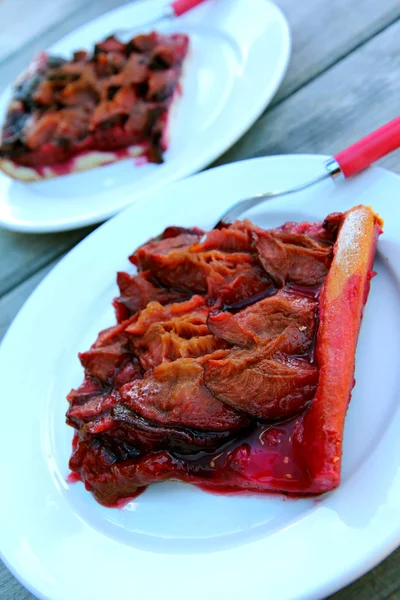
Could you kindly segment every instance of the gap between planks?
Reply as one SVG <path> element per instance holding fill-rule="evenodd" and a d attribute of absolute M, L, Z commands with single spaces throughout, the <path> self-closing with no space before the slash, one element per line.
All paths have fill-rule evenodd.
<path fill-rule="evenodd" d="M 214 166 L 254 157 L 276 154 L 301 153 L 322 154 L 334 154 L 399 114 L 398 103 L 400 92 L 400 23 L 398 19 L 395 23 L 345 57 L 316 79 L 307 84 L 284 101 L 267 111 L 247 133 L 221 157 L 214 164 Z M 381 165 L 400 173 L 399 150 L 379 161 Z"/>
<path fill-rule="evenodd" d="M 363 118 L 355 123 L 354 118 L 355 99 L 356 99 L 354 83 L 350 77 L 350 84 L 347 90 L 350 94 L 350 106 L 342 113 L 342 109 L 346 107 L 341 99 L 340 88 L 336 92 L 336 96 L 332 98 L 332 102 L 336 99 L 338 105 L 334 106 L 329 102 L 322 112 L 326 113 L 333 108 L 333 117 L 324 121 L 321 115 L 321 110 L 317 110 L 317 120 L 314 127 L 309 130 L 311 115 L 303 112 L 312 108 L 316 111 L 317 105 L 324 99 L 323 88 L 327 85 L 327 90 L 331 90 L 334 82 L 327 80 L 333 64 L 335 69 L 344 67 L 340 66 L 352 57 L 348 54 L 363 52 L 365 44 L 374 43 L 371 39 L 375 34 L 371 32 L 362 39 L 365 41 L 358 41 L 346 55 L 337 55 L 335 62 L 330 63 L 328 57 L 323 70 L 312 72 L 312 68 L 308 66 L 308 74 L 309 80 L 305 79 L 301 89 L 293 86 L 293 76 L 288 77 L 276 99 L 276 103 L 281 101 L 280 105 L 276 104 L 276 108 L 268 113 L 268 121 L 263 116 L 260 124 L 263 141 L 271 137 L 271 141 L 264 145 L 258 141 L 255 155 L 251 150 L 246 157 L 275 151 L 280 148 L 284 151 L 292 150 L 314 152 L 321 151 L 326 152 L 327 143 L 333 149 L 337 144 L 337 149 L 343 145 L 342 140 L 356 137 L 364 134 L 372 127 L 378 126 L 382 121 L 382 112 L 389 118 L 394 117 L 395 104 L 398 97 L 398 89 L 395 80 L 396 73 L 392 71 L 392 79 L 387 69 L 384 76 L 378 71 L 378 77 L 384 80 L 384 90 L 392 92 L 391 100 L 386 100 L 381 108 L 382 96 L 378 93 L 376 86 L 371 96 L 367 94 L 365 106 L 366 110 L 363 114 Z M 368 575 L 335 595 L 335 600 L 372 600 L 393 600 L 400 598 L 398 586 L 383 586 L 378 592 L 376 584 L 377 569 L 380 569 L 379 580 L 388 577 L 392 578 L 396 577 L 397 568 L 394 569 L 394 576 L 390 571 L 388 576 L 385 572 L 390 561 L 397 561 L 396 565 L 400 557 L 398 551 Z M 30 294 L 27 288 L 32 285 L 32 290 L 41 278 L 41 273 L 46 269 L 50 269 L 52 265 L 48 265 L 18 287 L 24 287 L 24 292 L 17 293 L 17 288 L 13 297 L 10 291 L 11 301 L 16 307 L 20 297 L 20 301 Z M 380 25 L 378 29 L 381 33 L 379 37 L 384 36 L 379 43 L 383 45 L 392 43 L 393 36 L 386 37 L 387 29 L 389 32 L 398 17 L 392 18 L 384 25 Z M 275 118 L 278 123 L 280 118 L 285 119 L 288 127 L 285 131 L 285 139 L 283 144 L 279 145 L 279 140 L 282 136 L 282 129 L 278 138 L 271 122 Z M 32 597 L 21 586 L 18 598 L 24 599 Z M 366 72 L 364 75 L 370 78 L 372 62 L 365 61 Z M 392 163 L 398 169 L 398 159 L 389 158 L 385 162 L 389 167 Z M 371 113 L 371 102 L 377 102 L 377 113 L 375 117 Z M 286 110 L 289 95 L 301 104 L 296 108 L 294 99 Z M 294 120 L 289 118 L 289 112 L 294 110 L 294 118 L 299 126 L 296 130 Z M 393 53 L 399 56 L 399 44 L 394 44 Z M 343 120 L 339 118 L 339 128 L 335 127 L 337 117 L 343 114 Z M 290 0 L 295 10 L 298 5 L 305 5 L 308 3 L 294 3 Z M 318 76 L 323 72 L 323 82 L 318 84 Z M 279 4 L 288 6 L 289 12 L 289 3 L 282 0 Z M 315 93 L 314 106 L 311 100 L 311 93 Z M 240 155 L 240 148 L 237 144 L 236 150 L 238 158 Z M 358 60 L 351 65 L 353 69 L 359 64 Z M 338 71 L 334 76 L 334 81 L 341 75 Z M 302 129 L 306 128 L 308 135 L 304 136 Z M 360 2 L 355 4 L 364 12 Z M 399 29 L 396 27 L 396 35 L 399 39 Z M 305 91 L 310 87 L 310 95 Z M 10 582 L 14 579 L 9 574 Z M 325 41 L 322 35 L 321 43 Z M 255 134 L 250 130 L 249 135 Z M 320 1 L 321 10 L 324 10 Z M 377 23 L 380 15 L 377 15 Z M 373 45 L 372 50 L 377 49 Z M 285 96 L 285 90 L 289 90 Z M 365 76 L 362 81 L 366 82 Z M 231 160 L 235 159 L 233 154 Z M 380 10 L 383 5 L 380 3 Z M 299 96 L 296 94 L 306 94 Z M 278 110 L 283 112 L 273 112 Z M 327 129 L 323 130 L 326 125 Z M 4 301 L 8 298 L 4 297 Z"/>
<path fill-rule="evenodd" d="M 83 229 L 55 234 L 36 235 L 16 233 L 0 229 L 0 298 L 28 278 L 34 273 L 54 260 L 61 257 L 64 253 L 73 247 L 95 228 L 87 227 Z"/>
<path fill-rule="evenodd" d="M 115 8 L 132 2 L 132 0 L 98 0 L 94 3 L 89 0 L 57 0 L 56 7 L 53 0 L 40 0 L 39 5 L 29 0 L 3 0 L 4 4 L 0 6 L 0 21 L 9 23 L 6 34 L 2 36 L 0 43 L 0 66 L 31 51 L 38 43 L 43 45 L 38 49 L 43 49 L 83 24 Z M 16 15 L 21 14 L 21 10 L 25 11 L 25 18 L 15 24 Z M 24 39 L 23 45 L 17 45 L 17 39 Z M 12 51 L 6 51 L 7 45 Z M 47 44 L 44 40 L 50 40 Z"/>
<path fill-rule="evenodd" d="M 293 2 L 293 0 L 275 0 L 276 4 L 281 8 L 287 18 L 292 30 L 293 43 L 292 54 L 287 74 L 280 88 L 271 103 L 271 107 L 277 105 L 328 70 L 351 53 L 395 23 L 400 17 L 400 4 L 398 0 L 384 0 L 377 11 L 376 0 L 356 0 L 352 2 L 345 0 L 336 0 L 332 2 L 316 0 L 310 0 L 306 2 Z"/>
<path fill-rule="evenodd" d="M 315 144 L 315 132 L 313 126 L 303 130 L 301 123 L 304 116 L 296 105 L 303 92 L 316 89 L 320 77 L 329 77 L 330 72 L 349 59 L 353 53 L 358 54 L 368 44 L 376 31 L 389 31 L 400 14 L 400 5 L 397 0 L 385 0 L 379 4 L 379 15 L 374 0 L 363 0 L 361 10 L 361 0 L 348 4 L 346 0 L 336 0 L 334 8 L 330 2 L 318 0 L 296 3 L 291 0 L 279 0 L 279 4 L 288 15 L 293 30 L 293 57 L 287 76 L 277 96 L 275 107 L 269 109 L 245 136 L 215 164 L 220 164 L 234 160 L 265 154 L 299 151 L 306 152 L 329 152 L 328 129 L 325 144 Z M 0 231 L 0 256 L 5 257 L 0 274 L 0 297 L 58 256 L 73 246 L 88 233 L 89 229 L 53 235 L 30 236 Z M 113 0 L 102 0 L 88 13 L 88 2 L 78 16 L 67 18 L 61 27 L 38 37 L 15 59 L 8 61 L 8 67 L 0 67 L 0 77 L 7 73 L 8 68 L 20 70 L 21 65 L 17 66 L 18 61 L 25 63 L 31 51 L 47 45 L 77 25 L 76 20 L 89 20 L 93 12 L 110 6 Z M 353 123 L 344 131 L 339 118 L 339 142 L 344 133 L 354 132 L 354 140 L 357 136 Z M 300 115 L 294 128 L 287 111 L 293 111 L 293 116 Z M 329 115 L 318 116 L 320 126 L 324 126 L 329 119 Z M 269 144 L 264 147 L 262 141 L 270 137 Z M 343 52 L 351 52 L 343 59 Z M 306 110 L 317 110 L 314 105 Z M 366 120 L 371 116 L 367 109 Z M 118 6 L 127 3 L 120 0 Z M 286 134 L 282 141 L 282 130 Z"/>
<path fill-rule="evenodd" d="M 400 600 L 399 572 L 400 552 L 400 548 L 394 552 L 385 560 L 364 576 L 325 600 Z"/>
<path fill-rule="evenodd" d="M 60 256 L 58 259 L 51 262 L 9 292 L 0 298 L 0 344 L 8 328 L 25 302 L 44 278 L 63 256 Z"/>

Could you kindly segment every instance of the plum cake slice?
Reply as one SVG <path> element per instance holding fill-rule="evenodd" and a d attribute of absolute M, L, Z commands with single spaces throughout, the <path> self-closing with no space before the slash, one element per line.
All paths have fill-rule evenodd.
<path fill-rule="evenodd" d="M 369 207 L 357 206 L 345 213 L 335 213 L 318 223 L 287 223 L 277 229 L 263 230 L 247 220 L 205 233 L 200 230 L 171 227 L 136 250 L 130 258 L 138 272 L 117 274 L 120 294 L 114 301 L 118 324 L 100 333 L 93 346 L 79 357 L 85 372 L 83 385 L 69 394 L 68 424 L 76 429 L 70 468 L 102 504 L 113 505 L 138 493 L 150 484 L 169 479 L 186 481 L 214 491 L 234 490 L 273 491 L 310 495 L 334 489 L 340 482 L 344 419 L 354 383 L 355 352 L 364 304 L 368 295 L 376 244 L 382 223 Z"/>
<path fill-rule="evenodd" d="M 70 60 L 44 53 L 37 55 L 28 68 L 16 82 L 3 126 L 0 150 L 0 168 L 12 177 L 27 181 L 41 179 L 83 170 L 129 157 L 141 156 L 154 163 L 161 163 L 168 144 L 168 121 L 172 108 L 180 94 L 180 82 L 189 44 L 188 36 L 181 34 L 164 35 L 154 32 L 144 35 L 138 35 L 125 44 L 113 36 L 95 45 L 93 52 L 77 51 Z"/>

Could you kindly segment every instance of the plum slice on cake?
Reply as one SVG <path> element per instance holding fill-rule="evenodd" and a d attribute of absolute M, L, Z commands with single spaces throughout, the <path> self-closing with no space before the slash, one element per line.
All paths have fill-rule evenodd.
<path fill-rule="evenodd" d="M 165 35 L 155 32 L 139 35 L 124 43 L 112 36 L 95 45 L 93 52 L 77 51 L 70 60 L 44 53 L 37 55 L 15 84 L 4 122 L 0 150 L 0 168 L 12 177 L 26 181 L 36 180 L 88 169 L 129 157 L 144 156 L 150 162 L 161 163 L 168 144 L 168 121 L 172 108 L 180 96 L 182 74 L 189 47 L 189 38 L 183 34 Z"/>
<path fill-rule="evenodd" d="M 240 490 L 313 494 L 335 489 L 340 483 L 344 419 L 354 383 L 355 353 L 363 310 L 368 294 L 377 239 L 382 230 L 380 218 L 369 207 L 357 206 L 346 212 L 330 214 L 322 223 L 289 223 L 267 231 L 245 220 L 210 232 L 171 227 L 136 250 L 129 260 L 138 268 L 136 274 L 118 273 L 120 296 L 114 300 L 118 324 L 100 333 L 92 347 L 79 356 L 86 375 L 82 386 L 69 394 L 68 424 L 75 428 L 74 448 L 69 467 L 102 504 L 113 505 L 142 491 L 150 484 L 171 479 L 184 481 L 215 491 Z"/>

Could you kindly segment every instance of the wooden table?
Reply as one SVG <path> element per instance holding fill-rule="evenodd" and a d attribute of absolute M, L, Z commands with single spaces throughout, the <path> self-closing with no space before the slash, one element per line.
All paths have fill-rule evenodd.
<path fill-rule="evenodd" d="M 396 0 L 276 0 L 286 14 L 292 28 L 293 52 L 287 76 L 271 105 L 254 126 L 218 160 L 217 164 L 263 155 L 287 153 L 333 153 L 400 113 L 400 2 Z M 78 26 L 114 7 L 125 4 L 127 0 L 28 0 L 0 0 L 0 21 L 2 25 L 0 44 L 0 88 L 5 87 L 18 73 L 36 51 L 44 48 Z M 45 275 L 59 259 L 92 229 L 87 229 L 51 235 L 23 235 L 0 230 L 0 339 L 25 300 Z M 332 597 L 336 600 L 400 600 L 400 550 L 397 550 L 374 570 Z M 0 564 L 0 598 L 6 600 L 25 600 L 32 597 Z M 398 152 L 380 161 L 382 165 L 400 173 L 400 156 Z"/>

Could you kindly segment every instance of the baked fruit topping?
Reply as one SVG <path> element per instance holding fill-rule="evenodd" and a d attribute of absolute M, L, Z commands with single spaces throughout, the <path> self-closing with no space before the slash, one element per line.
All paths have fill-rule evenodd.
<path fill-rule="evenodd" d="M 344 420 L 353 385 L 355 351 L 363 309 L 368 294 L 377 237 L 381 232 L 381 221 L 369 207 L 358 206 L 345 213 L 330 214 L 323 223 L 289 223 L 272 230 L 263 230 L 247 220 L 205 233 L 200 230 L 171 227 L 136 250 L 129 260 L 137 267 L 137 274 L 118 273 L 120 296 L 114 300 L 118 324 L 100 333 L 90 350 L 79 355 L 86 374 L 83 385 L 69 394 L 67 421 L 76 430 L 70 468 L 102 504 L 113 505 L 123 498 L 133 497 L 151 483 L 171 479 L 186 481 L 215 491 L 234 490 L 276 491 L 300 494 L 320 493 L 336 488 L 340 481 Z"/>
<path fill-rule="evenodd" d="M 95 46 L 93 52 L 79 51 L 74 53 L 72 61 L 42 53 L 35 57 L 28 69 L 16 82 L 3 127 L 0 151 L 0 168 L 12 176 L 26 180 L 38 179 L 85 169 L 131 156 L 145 155 L 150 162 L 161 163 L 168 143 L 168 117 L 172 104 L 179 94 L 183 66 L 188 50 L 189 38 L 182 34 L 165 35 L 153 33 L 136 36 L 127 43 L 123 43 L 114 37 L 110 37 Z"/>

